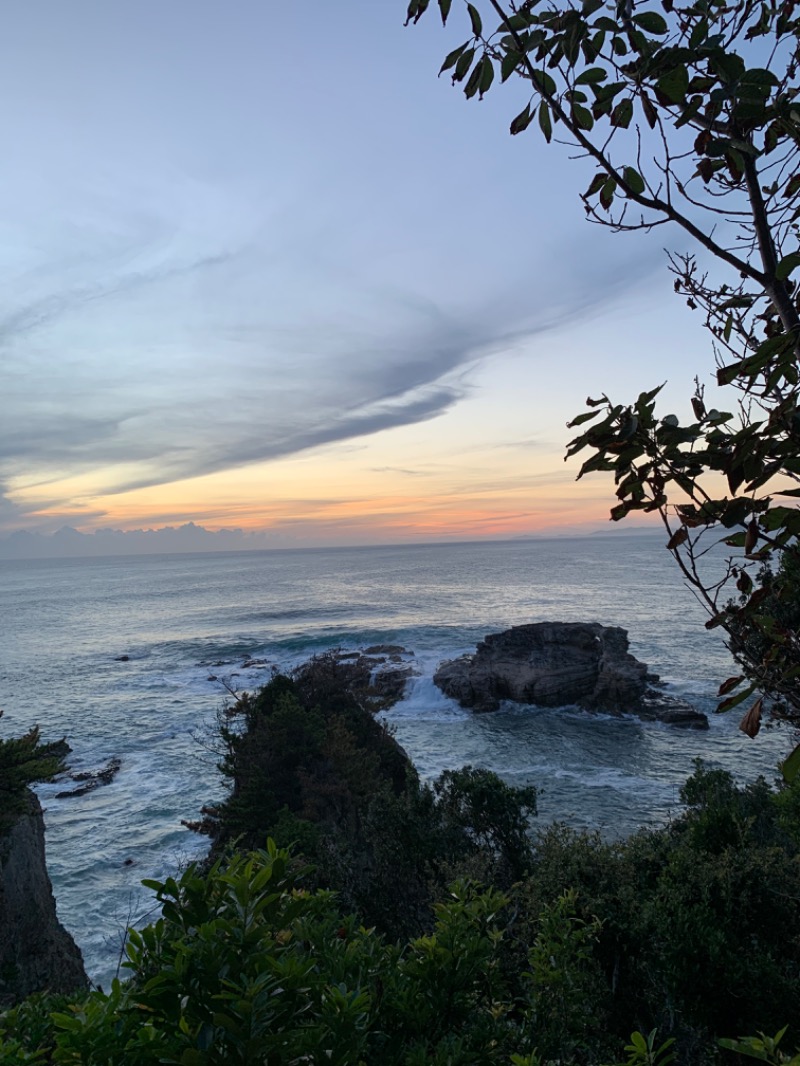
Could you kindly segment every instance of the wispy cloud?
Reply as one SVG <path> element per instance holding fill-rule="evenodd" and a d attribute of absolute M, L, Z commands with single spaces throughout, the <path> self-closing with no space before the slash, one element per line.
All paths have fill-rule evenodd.
<path fill-rule="evenodd" d="M 19 491 L 49 482 L 48 506 L 57 507 L 59 482 L 81 475 L 90 495 L 108 495 L 223 471 L 430 420 L 449 410 L 471 390 L 471 371 L 486 359 L 593 313 L 642 276 L 642 262 L 622 263 L 613 271 L 581 267 L 566 289 L 557 269 L 539 277 L 478 278 L 472 293 L 423 293 L 371 278 L 367 269 L 348 261 L 340 272 L 334 271 L 335 250 L 328 249 L 322 263 L 313 258 L 314 233 L 304 232 L 296 214 L 257 226 L 247 237 L 235 225 L 226 233 L 205 232 L 201 220 L 129 216 L 118 206 L 109 218 L 98 208 L 91 227 L 81 230 L 80 254 L 70 253 L 68 235 L 55 233 L 53 256 L 20 273 L 5 263 L 0 311 L 0 380 L 5 412 L 0 427 L 0 474 Z M 287 217 L 292 221 L 294 242 L 288 241 Z M 5 524 L 20 516 L 6 509 Z"/>

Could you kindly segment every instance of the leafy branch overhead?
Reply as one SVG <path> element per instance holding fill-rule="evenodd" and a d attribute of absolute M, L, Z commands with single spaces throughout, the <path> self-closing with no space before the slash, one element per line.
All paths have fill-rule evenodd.
<path fill-rule="evenodd" d="M 689 421 L 656 411 L 660 385 L 642 392 L 634 402 L 617 403 L 605 395 L 587 400 L 587 409 L 568 425 L 577 431 L 566 458 L 584 453 L 579 476 L 599 471 L 614 474 L 617 501 L 610 514 L 616 522 L 635 512 L 658 512 L 681 571 L 710 614 L 709 626 L 721 626 L 744 673 L 722 684 L 723 710 L 754 696 L 741 727 L 752 736 L 759 730 L 763 694 L 779 699 L 788 715 L 800 720 L 800 648 L 795 627 L 786 624 L 785 602 L 800 590 L 794 576 L 800 530 L 800 374 L 800 90 L 798 72 L 800 22 L 798 0 L 696 0 L 690 3 L 587 0 L 563 3 L 534 0 L 508 4 L 487 0 L 465 4 L 470 37 L 447 55 L 441 68 L 468 96 L 481 98 L 500 82 L 522 83 L 526 101 L 509 125 L 514 136 L 533 126 L 548 143 L 557 139 L 577 148 L 594 169 L 581 200 L 589 220 L 620 232 L 670 225 L 688 241 L 689 251 L 668 255 L 675 289 L 701 317 L 712 339 L 717 385 L 731 394 L 725 410 L 705 405 L 705 386 L 696 378 Z M 722 575 L 703 572 L 709 532 L 732 551 Z M 430 0 L 409 0 L 406 20 L 416 23 L 431 5 Z M 437 0 L 444 24 L 452 15 L 452 0 Z M 788 774 L 800 769 L 800 753 L 795 753 L 783 767 Z"/>

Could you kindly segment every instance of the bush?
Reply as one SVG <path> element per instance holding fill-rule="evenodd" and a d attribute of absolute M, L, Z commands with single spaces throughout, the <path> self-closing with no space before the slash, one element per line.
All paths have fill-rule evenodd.
<path fill-rule="evenodd" d="M 488 770 L 468 768 L 445 773 L 431 787 L 421 784 L 410 760 L 385 727 L 350 689 L 347 667 L 328 655 L 308 662 L 293 678 L 278 675 L 255 696 L 243 696 L 223 718 L 222 733 L 225 749 L 222 770 L 232 781 L 231 795 L 202 826 L 213 835 L 215 855 L 229 847 L 257 848 L 269 836 L 315 865 L 309 886 L 336 889 L 344 905 L 390 937 L 403 939 L 431 929 L 431 903 L 443 897 L 449 883 L 458 877 L 473 876 L 506 888 L 527 871 L 531 860 L 529 820 L 536 809 L 536 789 L 513 789 Z"/>
<path fill-rule="evenodd" d="M 8 828 L 18 816 L 27 809 L 27 788 L 35 782 L 49 780 L 64 769 L 64 760 L 70 749 L 64 740 L 46 743 L 41 741 L 39 727 L 35 726 L 23 736 L 0 740 L 0 832 Z"/>

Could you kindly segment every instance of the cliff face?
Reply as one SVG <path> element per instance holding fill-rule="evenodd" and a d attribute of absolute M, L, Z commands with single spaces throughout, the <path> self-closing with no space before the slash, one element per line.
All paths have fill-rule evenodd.
<path fill-rule="evenodd" d="M 80 951 L 70 935 L 58 921 L 52 889 L 45 863 L 44 824 L 41 807 L 37 798 L 30 792 L 28 809 L 5 831 L 0 834 L 0 1007 L 12 1004 L 32 993 L 40 991 L 66 992 L 88 987 L 88 982 Z"/>

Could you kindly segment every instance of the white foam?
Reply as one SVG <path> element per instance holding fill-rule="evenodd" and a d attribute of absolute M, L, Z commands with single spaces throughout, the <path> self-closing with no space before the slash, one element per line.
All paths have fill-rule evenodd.
<path fill-rule="evenodd" d="M 460 707 L 456 701 L 444 695 L 433 682 L 431 676 L 417 676 L 410 679 L 405 697 L 382 716 L 388 721 L 399 718 L 412 718 L 420 721 L 461 720 L 471 717 L 471 712 Z"/>

